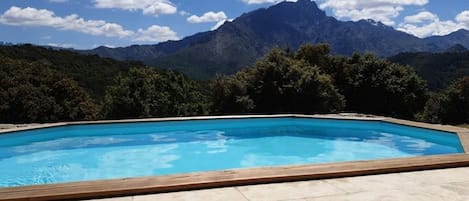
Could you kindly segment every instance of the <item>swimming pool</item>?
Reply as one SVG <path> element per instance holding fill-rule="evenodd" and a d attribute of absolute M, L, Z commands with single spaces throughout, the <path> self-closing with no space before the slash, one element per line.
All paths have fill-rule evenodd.
<path fill-rule="evenodd" d="M 17 132 L 0 136 L 0 187 L 24 186 L 42 184 L 149 176 L 153 176 L 243 168 L 300 165 L 396 158 L 463 153 L 464 151 L 458 136 L 454 133 L 419 128 L 378 121 L 346 120 L 289 117 L 276 118 L 251 118 L 125 123 L 72 125 Z"/>

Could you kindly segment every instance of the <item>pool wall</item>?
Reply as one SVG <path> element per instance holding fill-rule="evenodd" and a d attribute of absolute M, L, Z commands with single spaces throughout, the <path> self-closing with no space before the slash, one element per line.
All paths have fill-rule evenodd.
<path fill-rule="evenodd" d="M 384 117 L 366 116 L 332 115 L 301 115 L 289 114 L 287 115 L 257 115 L 186 117 L 126 120 L 120 120 L 85 122 L 74 122 L 47 124 L 21 128 L 0 130 L 0 134 L 13 134 L 17 131 L 72 125 L 104 124 L 109 123 L 124 123 L 170 121 L 217 119 L 264 118 L 287 117 L 347 120 L 375 121 L 448 132 L 453 133 L 458 136 L 465 153 L 444 155 L 380 160 L 345 162 L 328 164 L 304 165 L 241 169 L 161 176 L 157 176 L 119 179 L 52 184 L 16 187 L 0 188 L 0 200 L 54 200 L 95 198 L 165 192 L 243 185 L 278 182 L 318 179 L 353 176 L 411 171 L 469 166 L 469 130 L 453 126 L 429 124 Z"/>

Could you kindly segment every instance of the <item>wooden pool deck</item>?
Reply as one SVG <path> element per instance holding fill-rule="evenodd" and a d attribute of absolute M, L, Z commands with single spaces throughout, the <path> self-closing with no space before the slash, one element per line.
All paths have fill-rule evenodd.
<path fill-rule="evenodd" d="M 411 126 L 452 132 L 458 135 L 466 153 L 457 154 L 380 160 L 366 161 L 359 161 L 340 163 L 311 165 L 259 168 L 220 171 L 175 175 L 146 177 L 69 183 L 5 188 L 0 188 L 0 200 L 43 200 L 80 199 L 106 197 L 130 196 L 134 200 L 140 194 L 162 193 L 224 187 L 229 187 L 223 189 L 242 189 L 247 185 L 261 184 L 274 186 L 279 184 L 265 184 L 270 183 L 302 181 L 307 183 L 296 182 L 292 184 L 309 185 L 308 182 L 317 183 L 324 183 L 324 181 L 343 181 L 339 179 L 333 180 L 326 179 L 391 173 L 408 174 L 402 172 L 417 171 L 444 168 L 469 167 L 469 133 L 467 129 L 452 126 L 428 124 L 383 117 L 337 115 L 257 115 L 252 116 L 193 117 L 177 118 L 110 121 L 61 123 L 49 125 L 35 125 L 35 128 L 66 125 L 124 122 L 173 121 L 191 119 L 237 118 L 272 117 L 303 117 L 362 120 L 367 121 L 382 121 Z M 453 169 L 467 173 L 464 177 L 469 179 L 469 173 L 468 168 Z M 172 194 L 159 194 L 155 196 L 168 195 Z M 122 200 L 130 197 L 121 197 Z M 207 192 L 211 190 L 206 190 L 201 192 Z M 26 128 L 14 129 L 21 130 Z"/>

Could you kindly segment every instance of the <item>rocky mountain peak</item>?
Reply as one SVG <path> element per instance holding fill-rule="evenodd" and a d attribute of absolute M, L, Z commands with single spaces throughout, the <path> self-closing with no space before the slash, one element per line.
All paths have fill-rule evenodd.
<path fill-rule="evenodd" d="M 321 10 L 315 2 L 310 0 L 298 0 L 297 2 L 293 2 L 285 1 L 269 8 L 269 10 L 275 10 L 280 9 L 284 11 L 286 13 L 291 13 L 295 12 L 298 14 L 306 14 L 310 16 L 326 16 L 325 12 Z"/>

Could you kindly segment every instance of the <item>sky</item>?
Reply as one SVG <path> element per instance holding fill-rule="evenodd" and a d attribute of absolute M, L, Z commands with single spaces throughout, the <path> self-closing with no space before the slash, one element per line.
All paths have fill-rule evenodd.
<path fill-rule="evenodd" d="M 259 8 L 268 7 L 280 2 L 279 0 L 0 0 L 0 41 L 15 43 L 29 43 L 79 49 L 90 49 L 100 46 L 117 47 L 128 46 L 134 44 L 154 44 L 169 40 L 178 40 L 196 33 L 215 29 L 226 21 L 234 19 L 242 14 Z M 362 19 L 372 19 L 421 38 L 436 35 L 445 35 L 460 29 L 469 29 L 469 0 L 315 0 L 319 7 L 329 15 L 343 21 L 356 21 Z"/>

